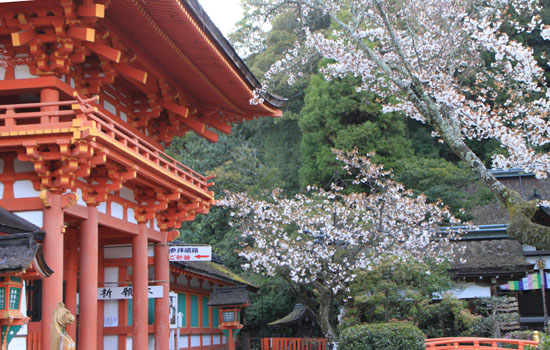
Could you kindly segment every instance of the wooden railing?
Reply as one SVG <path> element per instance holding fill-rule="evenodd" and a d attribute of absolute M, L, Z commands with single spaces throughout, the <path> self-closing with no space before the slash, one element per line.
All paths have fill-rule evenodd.
<path fill-rule="evenodd" d="M 207 181 L 212 177 L 206 177 L 196 172 L 160 150 L 157 146 L 138 136 L 135 131 L 131 130 L 115 120 L 114 117 L 102 112 L 94 102 L 97 98 L 82 99 L 78 96 L 76 100 L 42 103 L 31 103 L 0 105 L 0 135 L 8 133 L 15 136 L 19 132 L 23 132 L 33 130 L 52 129 L 60 130 L 72 127 L 72 120 L 77 118 L 78 109 L 68 109 L 77 106 L 85 113 L 85 121 L 95 122 L 95 127 L 103 137 L 107 138 L 123 147 L 129 152 L 140 156 L 171 173 L 176 177 L 184 180 L 206 191 L 212 184 Z M 55 111 L 39 110 L 43 107 L 57 107 Z"/>
<path fill-rule="evenodd" d="M 261 350 L 325 350 L 326 344 L 326 339 L 322 338 L 262 338 L 261 344 L 262 344 Z"/>
<path fill-rule="evenodd" d="M 486 349 L 499 350 L 507 350 L 511 347 L 503 347 L 504 344 L 513 345 L 513 349 L 523 350 L 527 349 L 527 345 L 532 346 L 534 349 L 538 344 L 538 342 L 534 341 L 514 339 L 508 339 L 464 337 L 456 337 L 454 338 L 435 338 L 426 340 L 426 350 L 449 350 L 453 349 L 472 350 L 482 350 Z"/>

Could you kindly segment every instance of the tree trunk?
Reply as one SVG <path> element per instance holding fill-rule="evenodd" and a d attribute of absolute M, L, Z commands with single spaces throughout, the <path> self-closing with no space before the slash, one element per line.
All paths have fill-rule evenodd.
<path fill-rule="evenodd" d="M 423 92 L 421 82 L 415 84 L 415 90 L 420 92 L 419 96 L 411 92 L 409 95 L 411 99 L 426 118 L 428 122 L 439 134 L 442 139 L 447 143 L 454 153 L 462 159 L 501 202 L 507 208 L 509 215 L 509 223 L 507 229 L 508 234 L 522 243 L 531 245 L 541 249 L 548 249 L 550 245 L 550 228 L 532 222 L 537 209 L 537 201 L 525 201 L 518 192 L 507 188 L 499 181 L 493 175 L 474 152 L 464 142 L 460 128 L 456 121 L 445 115 L 433 101 Z"/>
<path fill-rule="evenodd" d="M 323 333 L 329 344 L 333 343 L 338 341 L 336 334 L 330 322 L 330 308 L 332 300 L 332 295 L 331 291 L 320 283 L 314 283 L 319 292 L 319 309 L 317 313 L 317 320 Z"/>

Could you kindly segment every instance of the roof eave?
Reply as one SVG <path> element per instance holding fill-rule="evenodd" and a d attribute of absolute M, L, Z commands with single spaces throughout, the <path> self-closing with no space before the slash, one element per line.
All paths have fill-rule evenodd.
<path fill-rule="evenodd" d="M 191 14 L 204 30 L 205 32 L 213 41 L 220 50 L 236 68 L 252 90 L 261 91 L 260 93 L 265 102 L 276 108 L 284 108 L 286 105 L 288 100 L 279 96 L 262 91 L 262 85 L 259 81 L 249 69 L 243 60 L 212 21 L 197 0 L 178 0 L 189 9 Z"/>

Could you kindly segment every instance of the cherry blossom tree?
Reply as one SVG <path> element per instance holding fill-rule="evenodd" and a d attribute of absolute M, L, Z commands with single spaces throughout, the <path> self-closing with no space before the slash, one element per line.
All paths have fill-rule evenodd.
<path fill-rule="evenodd" d="M 338 159 L 345 163 L 345 169 L 356 177 L 353 184 L 366 187 L 367 191 L 346 193 L 343 188 L 333 185 L 330 191 L 312 187 L 305 193 L 288 199 L 275 191 L 270 201 L 256 200 L 244 193 L 229 193 L 222 203 L 232 208 L 233 224 L 242 233 L 243 249 L 240 254 L 249 261 L 243 267 L 269 276 L 280 275 L 293 285 L 309 307 L 316 312 L 317 319 L 325 336 L 331 341 L 336 340 L 336 335 L 330 323 L 329 314 L 331 303 L 336 295 L 349 296 L 348 284 L 353 280 L 358 269 L 370 269 L 386 257 L 391 256 L 400 261 L 432 259 L 441 261 L 453 253 L 451 241 L 457 234 L 438 234 L 441 223 L 454 224 L 459 223 L 441 203 L 428 203 L 423 195 L 417 196 L 392 179 L 392 174 L 370 161 L 370 157 L 361 157 L 354 153 L 338 153 Z M 305 286 L 314 286 L 316 294 L 315 298 L 308 298 L 307 293 L 303 293 Z"/>
<path fill-rule="evenodd" d="M 357 90 L 368 90 L 377 94 L 386 112 L 399 111 L 412 118 L 428 124 L 434 129 L 434 136 L 446 143 L 473 171 L 508 209 L 510 219 L 508 233 L 522 242 L 542 248 L 550 247 L 550 229 L 531 222 L 538 203 L 524 201 L 518 193 L 508 189 L 496 179 L 465 141 L 495 139 L 499 141 L 505 152 L 493 156 L 493 167 L 502 169 L 519 168 L 535 173 L 538 178 L 545 178 L 550 171 L 550 155 L 540 150 L 550 142 L 550 91 L 543 71 L 549 60 L 544 57 L 535 58 L 532 50 L 505 33 L 502 28 L 512 28 L 516 32 L 532 32 L 550 41 L 550 26 L 542 23 L 538 15 L 541 9 L 538 0 L 261 0 L 250 0 L 257 15 L 273 15 L 287 6 L 293 6 L 305 16 L 312 11 L 321 11 L 330 17 L 333 24 L 329 32 L 307 32 L 306 42 L 292 50 L 267 73 L 268 77 L 282 71 L 288 72 L 291 83 L 300 73 L 296 69 L 311 52 L 329 59 L 330 63 L 321 69 L 328 79 L 352 75 L 361 78 L 362 83 Z"/>

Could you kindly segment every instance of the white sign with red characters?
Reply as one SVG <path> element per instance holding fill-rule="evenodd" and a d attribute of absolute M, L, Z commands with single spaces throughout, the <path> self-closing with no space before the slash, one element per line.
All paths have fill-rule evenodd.
<path fill-rule="evenodd" d="M 171 246 L 169 249 L 169 261 L 178 261 L 182 262 L 191 261 L 212 261 L 212 246 Z"/>

